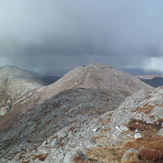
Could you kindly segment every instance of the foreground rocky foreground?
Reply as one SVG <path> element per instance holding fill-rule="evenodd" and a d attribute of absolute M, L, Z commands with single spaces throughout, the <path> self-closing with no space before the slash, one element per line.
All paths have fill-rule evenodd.
<path fill-rule="evenodd" d="M 130 163 L 163 162 L 163 102 L 163 89 L 159 88 L 155 89 L 135 78 L 121 72 L 110 66 L 98 63 L 94 63 L 85 67 L 78 67 L 68 73 L 62 78 L 52 85 L 39 87 L 33 95 L 13 105 L 5 114 L 0 117 L 0 162 L 5 163 L 69 163 L 84 163 L 88 162 L 111 163 Z"/>

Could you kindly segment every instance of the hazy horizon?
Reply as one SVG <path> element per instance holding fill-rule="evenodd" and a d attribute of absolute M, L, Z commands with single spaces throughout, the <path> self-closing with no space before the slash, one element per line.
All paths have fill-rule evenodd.
<path fill-rule="evenodd" d="M 122 0 L 86 1 L 78 1 L 72 0 L 68 1 L 64 0 L 59 1 L 53 0 L 49 0 L 45 1 L 41 0 L 26 0 L 22 1 L 18 0 L 12 1 L 10 0 L 6 1 L 2 0 L 0 3 L 0 18 L 1 22 L 0 33 L 0 66 L 7 65 L 13 65 L 24 69 L 28 69 L 36 71 L 48 69 L 54 69 L 56 73 L 61 74 L 63 70 L 66 72 L 80 65 L 87 65 L 93 62 L 101 62 L 117 68 L 140 68 L 150 70 L 156 70 L 163 71 L 163 55 L 163 37 L 162 39 L 163 27 L 162 19 L 163 13 L 163 1 L 160 0 L 156 2 L 151 0 L 138 1 L 134 0 L 130 1 L 128 0 L 120 1 Z"/>
<path fill-rule="evenodd" d="M 48 76 L 61 77 L 65 75 L 68 72 L 74 69 L 75 68 L 73 68 L 69 70 L 65 69 L 61 69 L 61 67 L 59 70 L 53 69 L 43 69 L 37 70 L 22 68 L 15 65 L 2 65 L 4 66 L 0 66 L 0 68 L 6 66 L 13 66 L 21 69 L 26 70 L 34 74 L 34 75 L 43 76 L 41 77 Z M 132 68 L 126 67 L 128 68 L 118 67 L 119 68 L 113 67 L 125 73 L 127 73 L 131 75 L 138 76 L 154 75 L 155 76 L 163 76 L 163 72 L 158 70 L 152 70 L 140 68 Z M 79 65 L 76 67 L 80 66 L 84 66 L 82 65 Z"/>

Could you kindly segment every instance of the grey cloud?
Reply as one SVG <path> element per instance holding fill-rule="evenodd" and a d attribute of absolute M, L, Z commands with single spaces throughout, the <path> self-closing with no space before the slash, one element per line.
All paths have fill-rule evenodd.
<path fill-rule="evenodd" d="M 13 1 L 10 0 L 6 1 L 0 1 L 0 18 L 1 22 L 0 31 L 0 57 L 6 58 L 0 63 L 4 62 L 4 64 L 14 64 L 26 68 L 42 69 L 47 68 L 62 69 L 60 68 L 70 69 L 76 66 L 89 64 L 91 62 L 98 61 L 118 67 L 133 66 L 137 66 L 141 67 L 146 66 L 146 60 L 150 60 L 151 57 L 161 57 L 163 50 L 163 42 L 162 33 L 163 25 L 162 21 L 163 11 L 162 12 L 163 2 L 160 0 L 156 2 L 152 0 L 139 1 L 135 0 L 130 1 L 128 0 L 123 1 L 119 0 L 108 0 L 100 1 L 96 0 L 92 1 L 78 1 L 72 0 L 68 1 L 64 0 L 59 1 L 55 0 L 49 0 L 45 1 L 41 0 L 22 0 L 24 1 L 17 0 Z"/>

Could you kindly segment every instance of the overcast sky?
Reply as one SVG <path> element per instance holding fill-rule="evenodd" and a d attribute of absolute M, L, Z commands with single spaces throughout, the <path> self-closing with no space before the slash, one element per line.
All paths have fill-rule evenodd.
<path fill-rule="evenodd" d="M 158 69 L 163 71 L 163 0 L 152 0 L 76 0 L 0 0 L 0 66 L 12 64 L 22 68 L 34 70 L 49 69 L 55 69 L 57 73 L 65 70 L 69 70 L 80 65 L 86 65 L 93 62 L 100 62 L 111 65 L 115 67 L 139 67 L 151 69 Z"/>

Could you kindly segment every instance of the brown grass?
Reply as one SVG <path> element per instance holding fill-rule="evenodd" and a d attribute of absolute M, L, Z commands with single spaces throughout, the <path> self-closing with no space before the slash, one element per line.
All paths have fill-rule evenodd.
<path fill-rule="evenodd" d="M 113 115 L 114 112 L 112 112 L 106 115 L 109 116 L 109 117 Z"/>
<path fill-rule="evenodd" d="M 40 161 L 44 161 L 48 155 L 48 153 L 43 153 L 45 154 L 40 154 L 35 156 L 34 158 L 33 156 L 33 160 L 39 159 Z"/>
<path fill-rule="evenodd" d="M 163 153 L 157 150 L 153 149 L 145 148 L 143 148 L 139 150 L 140 157 L 144 160 L 151 161 L 157 161 L 162 159 Z"/>
<path fill-rule="evenodd" d="M 144 106 L 142 107 L 138 107 L 133 111 L 138 111 L 143 112 L 147 114 L 148 114 L 153 110 L 154 106 Z"/>
<path fill-rule="evenodd" d="M 131 142 L 126 143 L 123 147 L 122 153 L 123 153 L 128 149 L 133 148 L 139 151 L 139 157 L 140 163 L 157 163 L 161 162 L 163 163 L 163 137 L 158 135 L 155 135 L 149 138 L 140 138 L 135 140 Z M 126 161 L 125 163 L 127 163 Z M 130 163 L 129 161 L 128 163 Z"/>
<path fill-rule="evenodd" d="M 55 147 L 58 148 L 59 148 L 64 146 L 65 144 L 66 141 L 67 143 L 70 139 L 71 138 L 67 138 L 65 141 L 65 142 L 61 142 L 64 140 L 64 136 L 62 139 L 62 136 L 59 140 L 58 138 L 58 146 Z"/>
<path fill-rule="evenodd" d="M 158 131 L 158 130 L 162 128 L 162 125 L 163 119 L 158 119 L 157 121 L 153 122 L 153 124 L 146 123 L 146 122 L 141 120 L 137 120 L 133 118 L 132 117 L 126 126 L 131 130 L 129 131 L 135 131 L 136 129 L 140 132 L 142 136 L 147 138 L 153 136 L 151 135 L 155 135 Z"/>
<path fill-rule="evenodd" d="M 134 111 L 133 109 L 133 113 L 135 111 L 145 112 L 143 113 L 149 114 L 151 111 L 151 109 L 152 111 L 155 106 L 153 106 L 149 105 L 149 102 L 147 102 L 144 106 L 140 107 L 137 107 Z"/>
<path fill-rule="evenodd" d="M 146 138 L 140 138 L 135 140 L 135 139 L 130 142 L 127 142 L 126 144 L 119 146 L 108 146 L 96 147 L 89 149 L 89 151 L 85 154 L 90 158 L 98 159 L 99 163 L 120 163 L 124 152 L 131 148 L 135 148 L 133 149 L 138 150 L 139 153 L 137 154 L 133 152 L 130 153 L 126 160 L 123 161 L 123 163 L 163 163 L 163 137 L 158 135 L 156 135 Z"/>
<path fill-rule="evenodd" d="M 139 163 L 140 161 L 138 158 L 138 154 L 136 152 L 132 152 L 130 153 L 129 153 L 126 159 L 126 160 L 123 161 L 123 163 Z"/>
<path fill-rule="evenodd" d="M 95 135 L 97 136 L 93 136 L 92 139 L 95 140 L 99 139 L 103 139 L 105 137 L 102 135 Z"/>
<path fill-rule="evenodd" d="M 156 103 L 155 106 L 163 107 L 163 104 L 159 103 Z"/>
<path fill-rule="evenodd" d="M 158 135 L 155 135 L 149 138 L 140 138 L 135 140 L 131 142 L 126 143 L 123 147 L 123 148 L 126 152 L 127 149 L 133 148 L 137 150 L 143 146 L 147 147 L 147 148 L 159 150 L 162 152 L 163 152 L 163 137 Z"/>
<path fill-rule="evenodd" d="M 104 146 L 102 147 L 95 147 L 90 149 L 86 154 L 89 158 L 93 158 L 99 161 L 99 163 L 119 163 L 121 159 L 121 152 L 120 154 L 121 148 L 119 147 L 114 147 Z"/>
<path fill-rule="evenodd" d="M 110 122 L 111 122 L 111 118 L 107 118 L 107 119 L 103 121 L 102 125 L 104 126 Z"/>
<path fill-rule="evenodd" d="M 30 163 L 30 158 L 34 157 L 33 153 L 32 155 L 26 156 L 28 157 L 24 156 L 20 156 L 18 160 L 20 161 L 18 162 L 25 163 Z"/>
<path fill-rule="evenodd" d="M 91 161 L 91 158 L 90 161 L 86 161 L 82 159 L 84 158 L 82 158 L 80 153 L 79 153 L 73 158 L 73 162 L 76 163 L 94 163 L 94 161 Z"/>
<path fill-rule="evenodd" d="M 127 160 L 123 161 L 123 163 L 140 163 L 140 161 L 130 160 Z"/>
<path fill-rule="evenodd" d="M 106 129 L 104 129 L 100 132 L 103 134 L 104 134 L 110 131 L 112 129 L 108 128 Z"/>
<path fill-rule="evenodd" d="M 78 155 L 73 158 L 73 162 L 76 163 L 86 163 L 86 161 L 84 161 L 81 157 L 79 153 Z"/>
<path fill-rule="evenodd" d="M 74 131 L 75 130 L 77 125 L 75 125 L 71 127 L 68 129 L 68 133 L 70 131 Z"/>
<path fill-rule="evenodd" d="M 30 163 L 30 160 L 26 161 L 20 162 L 23 163 Z"/>

